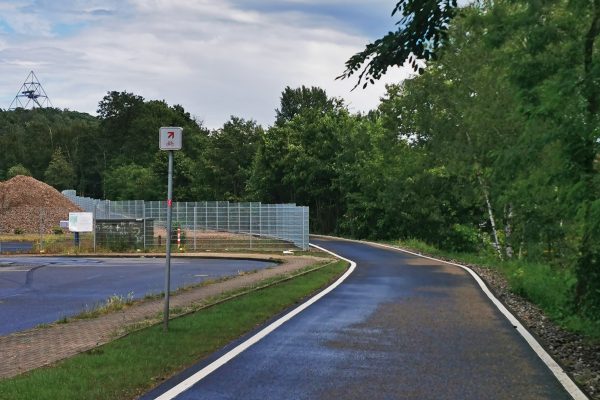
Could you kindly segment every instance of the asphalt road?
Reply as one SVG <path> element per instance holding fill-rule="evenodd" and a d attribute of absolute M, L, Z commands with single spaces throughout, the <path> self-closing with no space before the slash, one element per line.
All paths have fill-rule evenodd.
<path fill-rule="evenodd" d="M 92 308 L 115 294 L 126 297 L 130 292 L 135 299 L 150 294 L 161 293 L 164 289 L 164 280 L 165 258 L 86 258 L 46 257 L 0 257 L 0 336 L 34 327 L 39 324 L 54 322 L 66 316 L 75 315 L 86 309 Z M 236 274 L 240 271 L 249 271 L 275 265 L 271 263 L 251 260 L 240 260 L 173 258 L 171 265 L 171 290 L 187 285 L 207 280 Z"/>
<path fill-rule="evenodd" d="M 357 270 L 335 290 L 253 346 L 178 396 L 177 399 L 451 399 L 570 399 L 568 394 L 508 321 L 492 304 L 468 274 L 459 268 L 398 252 L 350 242 L 329 240 L 311 241 L 357 262 Z M 231 349 L 236 343 L 193 367 L 146 395 L 143 399 L 153 399 Z"/>
<path fill-rule="evenodd" d="M 0 253 L 6 253 L 25 252 L 30 251 L 33 247 L 33 242 L 0 242 Z"/>

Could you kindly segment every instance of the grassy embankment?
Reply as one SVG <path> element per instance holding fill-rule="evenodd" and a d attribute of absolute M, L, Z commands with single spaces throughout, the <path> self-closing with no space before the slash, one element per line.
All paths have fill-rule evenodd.
<path fill-rule="evenodd" d="M 494 255 L 487 254 L 455 253 L 440 250 L 419 240 L 406 240 L 387 243 L 425 254 L 450 260 L 454 260 L 459 263 L 477 265 L 482 267 L 493 268 L 501 272 L 508 282 L 512 291 L 539 306 L 547 316 L 569 330 L 581 333 L 595 340 L 600 340 L 600 320 L 593 321 L 589 319 L 573 313 L 573 293 L 576 277 L 570 269 L 556 267 L 542 263 L 516 259 L 507 261 L 501 261 Z"/>
<path fill-rule="evenodd" d="M 342 274 L 347 268 L 347 263 L 339 261 L 328 265 L 318 270 L 261 290 L 252 292 L 203 310 L 170 321 L 170 331 L 165 334 L 160 325 L 134 332 L 121 339 L 61 362 L 52 367 L 38 369 L 14 378 L 0 381 L 0 399 L 18 400 L 23 399 L 126 399 L 136 397 L 175 373 L 212 353 L 233 340 L 250 331 L 273 316 L 330 283 Z"/>

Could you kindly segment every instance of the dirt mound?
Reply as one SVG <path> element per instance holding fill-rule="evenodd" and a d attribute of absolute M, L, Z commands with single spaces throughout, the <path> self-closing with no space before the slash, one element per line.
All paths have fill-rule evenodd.
<path fill-rule="evenodd" d="M 45 233 L 51 233 L 52 229 L 59 226 L 60 220 L 67 220 L 69 212 L 83 211 L 54 188 L 31 177 L 19 175 L 5 182 L 0 182 L 0 233 L 13 233 L 17 230 L 23 233 L 39 233 L 40 229 Z"/>

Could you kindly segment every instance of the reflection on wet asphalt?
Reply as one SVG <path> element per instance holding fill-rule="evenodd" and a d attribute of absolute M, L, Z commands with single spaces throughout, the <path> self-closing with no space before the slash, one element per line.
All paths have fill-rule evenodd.
<path fill-rule="evenodd" d="M 357 262 L 358 268 L 344 283 L 317 303 L 177 397 L 177 399 L 449 399 L 565 399 L 570 398 L 546 367 L 481 291 L 470 276 L 462 269 L 398 252 L 350 242 L 322 239 L 311 241 Z M 236 342 L 146 395 L 143 399 L 152 399 L 231 349 Z"/>

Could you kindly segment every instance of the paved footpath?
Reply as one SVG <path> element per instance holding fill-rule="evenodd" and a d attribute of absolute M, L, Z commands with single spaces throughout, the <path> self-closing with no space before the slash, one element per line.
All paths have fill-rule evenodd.
<path fill-rule="evenodd" d="M 47 365 L 90 349 L 113 340 L 126 332 L 128 326 L 146 322 L 150 319 L 156 319 L 163 306 L 163 300 L 154 300 L 135 305 L 118 312 L 112 313 L 93 319 L 77 320 L 64 324 L 56 324 L 48 328 L 34 329 L 0 337 L 0 379 L 14 376 L 39 367 Z M 291 273 L 323 259 L 309 256 L 275 256 L 284 262 L 273 268 L 263 269 L 256 272 L 235 277 L 225 281 L 186 291 L 171 297 L 170 304 L 171 308 L 190 306 L 229 291 L 254 285 L 267 278 Z M 234 258 L 264 260 L 270 259 L 268 255 L 245 254 L 211 254 L 204 257 L 217 258 Z"/>
<path fill-rule="evenodd" d="M 455 399 L 459 400 L 524 399 L 570 399 L 569 395 L 516 330 L 483 293 L 471 276 L 458 267 L 392 250 L 347 241 L 318 239 L 311 241 L 357 262 L 357 268 L 340 286 L 273 332 L 199 381 L 185 381 L 190 375 L 200 377 L 220 362 L 210 364 L 223 354 L 217 354 L 168 381 L 142 399 L 274 399 Z"/>

